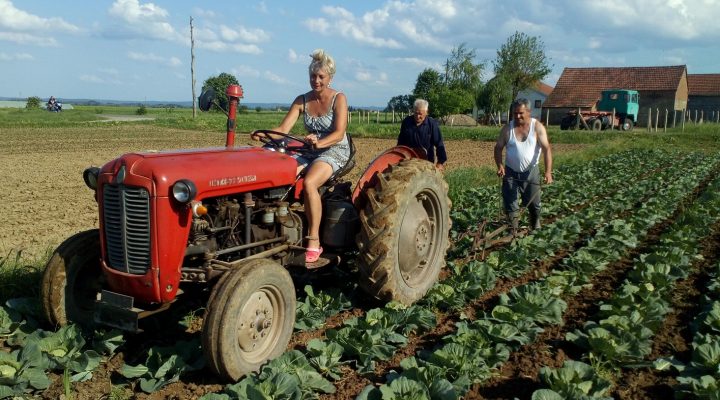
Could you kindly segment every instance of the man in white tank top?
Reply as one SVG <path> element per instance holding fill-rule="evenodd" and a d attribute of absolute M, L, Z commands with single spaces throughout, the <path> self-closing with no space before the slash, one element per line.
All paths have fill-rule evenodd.
<path fill-rule="evenodd" d="M 518 198 L 518 191 L 522 199 L 522 207 L 528 207 L 530 218 L 530 229 L 538 229 L 540 226 L 541 194 L 538 162 L 542 153 L 545 168 L 544 177 L 544 183 L 552 183 L 552 152 L 545 127 L 538 121 L 531 117 L 529 100 L 525 99 L 517 99 L 511 105 L 513 120 L 503 127 L 497 140 L 494 150 L 494 157 L 497 168 L 497 175 L 503 179 L 502 190 L 504 209 L 515 231 L 518 226 L 519 211 Z M 503 148 L 506 148 L 505 160 L 503 164 Z"/>

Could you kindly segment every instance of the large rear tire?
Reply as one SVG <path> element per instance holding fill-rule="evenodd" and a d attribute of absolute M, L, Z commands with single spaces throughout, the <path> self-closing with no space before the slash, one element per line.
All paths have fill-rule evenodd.
<path fill-rule="evenodd" d="M 54 252 L 47 264 L 43 275 L 41 291 L 41 300 L 45 316 L 49 323 L 55 326 L 64 326 L 70 323 L 74 322 L 86 327 L 94 326 L 93 318 L 97 295 L 102 289 L 103 276 L 100 261 L 100 238 L 98 229 L 92 229 L 77 234 L 64 241 Z"/>
<path fill-rule="evenodd" d="M 236 381 L 246 374 L 256 371 L 267 361 L 281 355 L 286 349 L 293 331 L 295 316 L 296 302 L 294 285 L 288 272 L 276 262 L 268 259 L 247 260 L 237 268 L 227 272 L 213 289 L 204 317 L 202 336 L 204 354 L 212 371 L 225 379 Z"/>
<path fill-rule="evenodd" d="M 449 242 L 448 237 L 451 224 L 449 213 L 451 204 L 448 195 L 448 186 L 441 173 L 432 163 L 418 159 L 409 159 L 399 163 L 378 174 L 375 185 L 365 193 L 365 207 L 360 212 L 361 228 L 356 240 L 360 253 L 359 261 L 360 285 L 366 292 L 378 299 L 388 301 L 394 300 L 406 304 L 410 304 L 421 298 L 437 280 L 440 271 L 445 265 L 445 257 Z"/>

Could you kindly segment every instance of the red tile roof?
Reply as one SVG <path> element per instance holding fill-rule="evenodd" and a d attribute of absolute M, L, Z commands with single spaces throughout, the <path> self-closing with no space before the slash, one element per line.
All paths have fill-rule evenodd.
<path fill-rule="evenodd" d="M 698 96 L 720 96 L 720 74 L 688 74 L 688 94 Z"/>
<path fill-rule="evenodd" d="M 625 89 L 663 91 L 676 91 L 684 74 L 686 74 L 686 65 L 676 66 L 644 67 L 612 67 L 590 68 L 565 68 L 554 89 L 543 105 L 545 107 L 592 107 L 600 97 L 601 90 L 617 88 Z"/>
<path fill-rule="evenodd" d="M 548 97 L 553 90 L 553 87 L 542 82 L 543 81 L 539 81 L 535 83 L 535 88 Z"/>

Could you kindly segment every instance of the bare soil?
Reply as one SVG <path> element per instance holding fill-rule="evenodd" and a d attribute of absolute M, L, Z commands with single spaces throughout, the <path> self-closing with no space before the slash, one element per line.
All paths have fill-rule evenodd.
<path fill-rule="evenodd" d="M 0 230 L 0 256 L 21 252 L 30 257 L 41 256 L 75 233 L 98 227 L 98 214 L 92 191 L 84 185 L 82 171 L 89 166 L 99 166 L 125 153 L 141 151 L 224 146 L 224 135 L 217 133 L 195 132 L 140 125 L 115 124 L 111 126 L 96 124 L 88 127 L 70 128 L 4 129 L 0 149 L 0 190 L 3 206 L 12 212 L 5 213 Z M 493 143 L 467 140 L 445 141 L 448 155 L 447 169 L 493 167 Z M 395 145 L 395 139 L 359 139 L 354 140 L 357 147 L 356 168 L 345 177 L 355 183 L 368 164 L 381 152 Z M 555 154 L 582 149 L 583 145 L 568 145 L 558 144 L 553 147 Z M 239 135 L 235 145 L 258 145 L 247 139 L 245 135 Z"/>

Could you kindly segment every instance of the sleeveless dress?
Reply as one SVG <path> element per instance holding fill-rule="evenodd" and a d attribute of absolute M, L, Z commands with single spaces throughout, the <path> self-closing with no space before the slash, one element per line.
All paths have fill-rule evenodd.
<path fill-rule="evenodd" d="M 303 165 L 303 161 L 307 161 L 311 163 L 318 160 L 325 162 L 331 166 L 334 173 L 348 162 L 350 155 L 350 145 L 346 134 L 344 134 L 343 139 L 337 143 L 328 148 L 320 149 L 313 152 L 305 154 L 297 160 Z M 318 116 L 313 116 L 307 113 L 307 94 L 303 94 L 303 120 L 305 128 L 308 133 L 314 133 L 320 139 L 325 137 L 334 131 L 334 113 L 333 109 L 338 92 L 333 97 L 330 107 L 326 114 Z"/>

